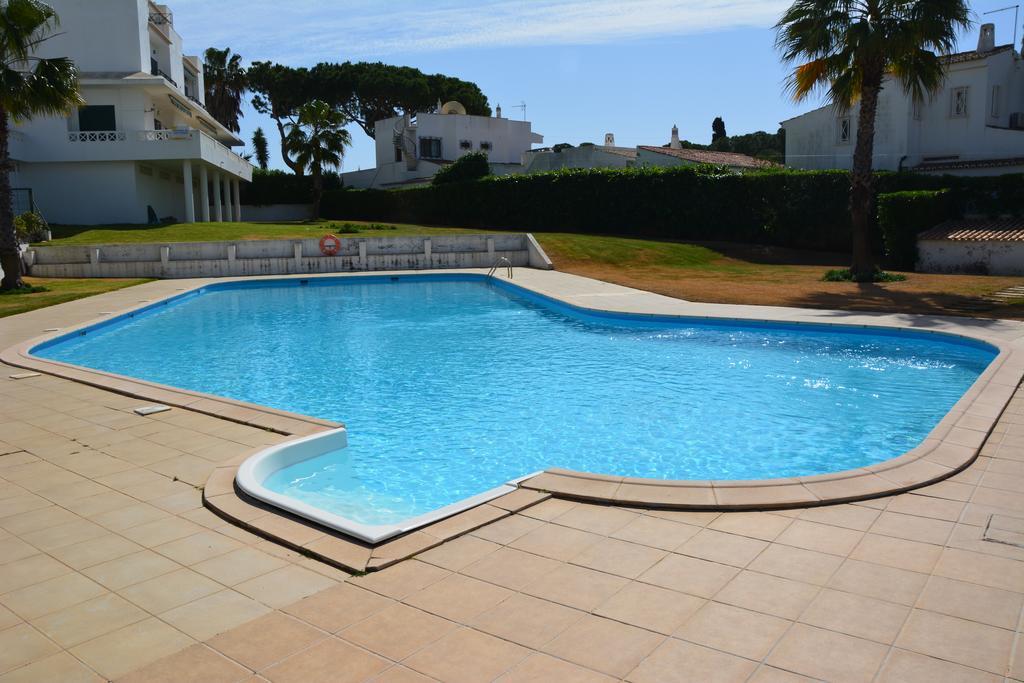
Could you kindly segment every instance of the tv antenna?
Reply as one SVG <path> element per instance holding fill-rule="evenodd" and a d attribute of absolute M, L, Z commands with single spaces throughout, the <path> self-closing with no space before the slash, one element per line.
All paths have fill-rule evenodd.
<path fill-rule="evenodd" d="M 523 120 L 526 121 L 526 113 L 527 105 L 524 100 L 520 102 L 522 103 L 518 105 L 514 105 L 510 108 L 517 109 L 521 109 L 522 113 Z"/>
<path fill-rule="evenodd" d="M 986 15 L 1008 11 L 1012 9 L 1014 12 L 1014 29 L 1013 44 L 1016 48 L 1017 39 L 1016 41 L 1019 8 L 1019 4 L 1011 6 L 985 12 L 982 15 Z"/>

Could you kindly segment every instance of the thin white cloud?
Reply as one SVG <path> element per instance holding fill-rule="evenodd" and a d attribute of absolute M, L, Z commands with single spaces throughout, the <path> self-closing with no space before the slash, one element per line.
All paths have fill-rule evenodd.
<path fill-rule="evenodd" d="M 413 0 L 327 2 L 322 0 L 223 0 L 217 4 L 202 0 L 172 0 L 177 23 L 192 52 L 199 45 L 231 45 L 246 57 L 304 64 L 331 59 L 375 59 L 397 54 L 472 48 L 554 45 L 603 44 L 747 26 L 765 27 L 774 24 L 789 0 L 540 0 Z"/>

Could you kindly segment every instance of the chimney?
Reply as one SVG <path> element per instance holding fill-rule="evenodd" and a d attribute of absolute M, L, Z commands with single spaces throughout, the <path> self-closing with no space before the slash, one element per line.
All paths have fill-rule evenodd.
<path fill-rule="evenodd" d="M 609 147 L 615 147 L 615 139 L 613 133 L 605 133 L 604 146 Z"/>
<path fill-rule="evenodd" d="M 500 104 L 499 103 L 496 107 L 496 118 L 500 119 L 501 117 L 502 119 L 502 112 Z"/>
<path fill-rule="evenodd" d="M 678 127 L 674 124 L 671 130 L 670 149 L 681 149 L 681 144 L 679 138 Z"/>
<path fill-rule="evenodd" d="M 980 53 L 988 52 L 994 50 L 995 46 L 995 39 L 994 35 L 995 25 L 992 23 L 982 24 L 980 28 L 977 50 Z"/>

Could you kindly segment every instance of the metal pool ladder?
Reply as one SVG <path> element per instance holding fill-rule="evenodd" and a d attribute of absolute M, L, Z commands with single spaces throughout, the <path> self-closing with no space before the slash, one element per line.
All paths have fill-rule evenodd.
<path fill-rule="evenodd" d="M 495 262 L 487 273 L 487 277 L 491 278 L 499 268 L 503 266 L 507 268 L 507 277 L 512 280 L 513 276 L 513 265 L 507 257 L 499 257 Z"/>

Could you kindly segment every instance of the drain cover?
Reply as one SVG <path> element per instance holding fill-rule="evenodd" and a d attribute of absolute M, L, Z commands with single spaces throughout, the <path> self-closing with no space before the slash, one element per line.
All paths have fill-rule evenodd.
<path fill-rule="evenodd" d="M 997 543 L 1008 545 L 1024 549 L 1024 519 L 998 514 L 990 515 L 982 536 L 982 540 Z"/>

